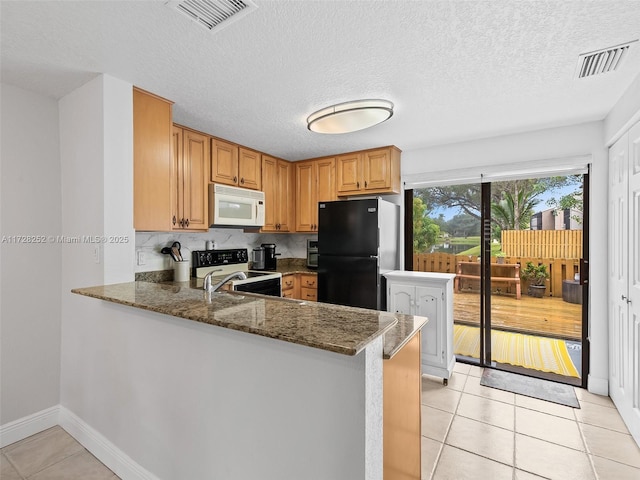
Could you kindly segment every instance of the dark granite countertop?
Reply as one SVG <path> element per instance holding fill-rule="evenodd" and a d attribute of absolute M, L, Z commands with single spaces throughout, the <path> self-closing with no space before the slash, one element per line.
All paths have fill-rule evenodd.
<path fill-rule="evenodd" d="M 158 283 L 137 281 L 128 283 L 73 289 L 73 293 L 200 322 L 348 355 L 356 355 L 378 336 L 385 335 L 384 357 L 389 359 L 425 322 L 427 318 L 313 302 L 308 302 L 233 292 L 224 292 L 209 294 L 195 287 L 194 282 L 176 282 Z"/>

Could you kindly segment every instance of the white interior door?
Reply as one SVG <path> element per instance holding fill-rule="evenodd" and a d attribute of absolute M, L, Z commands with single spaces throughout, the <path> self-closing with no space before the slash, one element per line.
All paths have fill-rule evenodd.
<path fill-rule="evenodd" d="M 640 122 L 629 131 L 629 242 L 628 246 L 629 250 L 628 317 L 628 321 L 631 329 L 628 341 L 630 350 L 629 355 L 629 397 L 630 409 L 624 417 L 635 440 L 640 446 Z"/>
<path fill-rule="evenodd" d="M 640 444 L 640 313 L 640 257 L 639 253 L 640 173 L 640 123 L 634 127 L 609 149 L 610 166 L 609 179 L 609 253 L 609 355 L 610 359 L 609 380 L 610 395 L 636 441 Z"/>

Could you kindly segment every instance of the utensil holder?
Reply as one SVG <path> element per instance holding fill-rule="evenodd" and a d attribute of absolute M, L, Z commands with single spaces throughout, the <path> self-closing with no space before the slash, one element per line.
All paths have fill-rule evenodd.
<path fill-rule="evenodd" d="M 185 282 L 190 280 L 190 272 L 189 265 L 190 263 L 188 259 L 183 261 L 174 261 L 174 282 Z"/>

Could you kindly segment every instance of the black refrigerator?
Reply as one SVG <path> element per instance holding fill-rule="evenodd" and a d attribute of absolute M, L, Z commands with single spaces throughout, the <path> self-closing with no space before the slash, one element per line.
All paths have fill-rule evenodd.
<path fill-rule="evenodd" d="M 386 297 L 382 274 L 398 269 L 399 219 L 399 206 L 379 198 L 325 202 L 318 203 L 318 301 L 341 305 L 367 308 L 386 311 Z"/>

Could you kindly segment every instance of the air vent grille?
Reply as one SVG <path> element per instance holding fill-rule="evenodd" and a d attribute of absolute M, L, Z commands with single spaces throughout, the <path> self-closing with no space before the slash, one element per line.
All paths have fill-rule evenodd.
<path fill-rule="evenodd" d="M 592 52 L 584 53 L 579 56 L 576 74 L 577 78 L 584 78 L 615 71 L 622 63 L 627 54 L 631 44 L 637 40 L 612 47 L 607 48 Z"/>
<path fill-rule="evenodd" d="M 167 5 L 174 8 L 191 19 L 201 26 L 211 31 L 220 29 L 226 26 L 257 8 L 255 4 L 247 0 L 173 0 L 166 3 Z"/>

